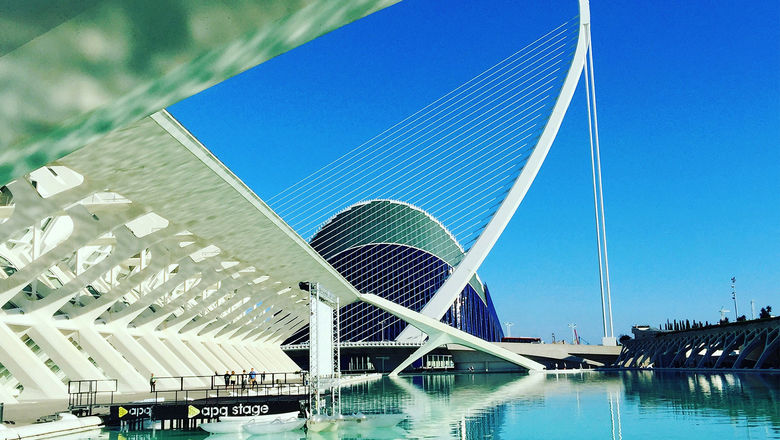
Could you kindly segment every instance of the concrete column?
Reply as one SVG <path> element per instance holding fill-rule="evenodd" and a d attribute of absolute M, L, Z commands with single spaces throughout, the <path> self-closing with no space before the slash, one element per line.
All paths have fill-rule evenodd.
<path fill-rule="evenodd" d="M 140 337 L 137 341 L 148 353 L 155 357 L 159 362 L 168 372 L 169 376 L 192 376 L 196 375 L 188 366 L 184 364 L 180 358 L 171 351 L 168 347 L 164 345 L 160 339 L 150 334 L 147 334 Z M 155 372 L 155 375 L 162 375 Z"/>
<path fill-rule="evenodd" d="M 111 343 L 141 374 L 147 378 L 153 373 L 157 376 L 174 376 L 168 370 L 142 347 L 135 339 L 135 338 L 123 330 L 114 331 L 111 338 Z"/>
<path fill-rule="evenodd" d="M 42 324 L 31 327 L 28 331 L 28 334 L 37 344 L 65 373 L 70 380 L 89 380 L 106 379 L 103 373 L 94 366 L 88 359 L 86 355 L 82 353 L 55 327 L 46 324 Z"/>
<path fill-rule="evenodd" d="M 185 343 L 192 351 L 210 367 L 210 370 L 216 371 L 220 374 L 224 374 L 224 371 L 229 369 L 224 359 L 220 359 L 198 341 L 196 340 L 187 340 Z"/>
<path fill-rule="evenodd" d="M 103 371 L 112 378 L 117 379 L 119 390 L 123 392 L 136 392 L 148 390 L 148 379 L 142 376 L 137 369 L 116 350 L 112 345 L 107 342 L 105 338 L 92 328 L 85 328 L 78 331 L 79 338 L 78 342 L 90 355 L 98 364 Z"/>
<path fill-rule="evenodd" d="M 175 337 L 170 337 L 163 340 L 163 343 L 173 352 L 185 362 L 196 375 L 211 375 L 214 373 L 215 369 L 208 365 L 198 356 L 181 340 Z"/>
<path fill-rule="evenodd" d="M 0 361 L 9 371 L 24 387 L 22 395 L 25 400 L 46 398 L 50 399 L 67 397 L 66 387 L 63 383 L 21 340 L 19 336 L 4 323 L 0 323 Z"/>

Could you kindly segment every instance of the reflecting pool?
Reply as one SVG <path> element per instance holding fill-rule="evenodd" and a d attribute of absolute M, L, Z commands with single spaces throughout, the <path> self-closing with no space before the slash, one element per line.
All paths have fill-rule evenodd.
<path fill-rule="evenodd" d="M 432 375 L 391 378 L 351 386 L 342 392 L 343 412 L 382 413 L 404 413 L 408 418 L 395 428 L 370 431 L 363 429 L 305 435 L 303 431 L 266 437 L 210 436 L 209 440 L 265 439 L 401 439 L 669 439 L 751 439 L 780 438 L 780 374 L 703 374 L 647 372 L 591 373 L 518 375 L 514 374 Z M 119 433 L 114 431 L 101 434 L 111 440 L 163 440 L 206 439 L 202 433 L 164 431 Z"/>

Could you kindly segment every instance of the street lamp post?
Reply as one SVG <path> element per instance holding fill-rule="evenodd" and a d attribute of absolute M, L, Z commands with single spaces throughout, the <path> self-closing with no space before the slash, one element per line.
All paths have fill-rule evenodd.
<path fill-rule="evenodd" d="M 739 317 L 738 312 L 737 301 L 735 285 L 736 281 L 736 277 L 732 277 L 731 280 L 732 298 L 734 302 L 735 314 L 735 323 Z"/>

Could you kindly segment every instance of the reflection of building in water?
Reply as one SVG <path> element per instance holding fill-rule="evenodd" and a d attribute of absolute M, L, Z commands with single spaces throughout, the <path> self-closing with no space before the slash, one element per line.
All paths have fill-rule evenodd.
<path fill-rule="evenodd" d="M 665 407 L 674 412 L 687 415 L 691 414 L 700 415 L 715 412 L 730 416 L 739 416 L 754 420 L 765 420 L 780 428 L 780 375 L 771 375 L 751 373 L 735 374 L 727 373 L 697 374 L 670 372 L 627 371 L 622 374 L 624 380 L 626 400 L 637 401 L 640 407 Z M 735 394 L 740 399 L 734 399 Z"/>
<path fill-rule="evenodd" d="M 342 391 L 342 412 L 385 413 L 405 413 L 410 417 L 404 426 L 422 437 L 432 436 L 438 438 L 446 433 L 463 438 L 498 438 L 497 428 L 504 423 L 507 405 L 520 397 L 524 400 L 524 405 L 543 405 L 546 380 L 544 375 L 520 376 L 498 374 L 494 375 L 430 375 L 399 378 L 384 378 L 380 381 L 369 383 L 357 384 Z"/>
<path fill-rule="evenodd" d="M 502 404 L 497 406 L 485 408 L 472 414 L 469 414 L 461 418 L 460 422 L 453 426 L 451 433 L 455 437 L 462 439 L 476 439 L 499 438 L 498 433 L 498 428 L 504 424 L 507 404 Z"/>
<path fill-rule="evenodd" d="M 611 436 L 612 440 L 622 440 L 622 428 L 620 404 L 620 392 L 608 392 L 608 397 L 610 410 L 611 426 Z"/>
<path fill-rule="evenodd" d="M 90 437 L 82 436 L 79 440 L 84 440 L 88 439 L 93 440 L 203 440 L 208 437 L 211 440 L 217 440 L 221 438 L 224 440 L 240 440 L 241 436 L 230 434 L 229 436 L 219 437 L 215 435 L 208 436 L 208 434 L 201 430 L 195 431 L 167 430 L 163 431 L 118 431 L 113 430 L 102 433 L 99 437 L 88 436 Z M 61 438 L 57 436 L 57 440 Z"/>

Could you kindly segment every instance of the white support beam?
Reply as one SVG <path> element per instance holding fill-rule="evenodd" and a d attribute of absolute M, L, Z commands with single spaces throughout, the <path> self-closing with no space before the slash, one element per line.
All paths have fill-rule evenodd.
<path fill-rule="evenodd" d="M 209 365 L 210 368 L 222 375 L 225 370 L 229 370 L 226 360 L 214 355 L 201 341 L 193 340 L 186 340 L 185 343 L 199 358 Z"/>
<path fill-rule="evenodd" d="M 260 365 L 261 371 L 285 371 L 285 365 L 274 362 L 273 353 L 267 346 L 256 343 L 247 343 L 246 346 L 248 351 L 254 353 L 256 358 L 260 361 Z"/>
<path fill-rule="evenodd" d="M 202 345 L 212 353 L 223 361 L 228 371 L 236 371 L 236 369 L 240 369 L 241 361 L 234 358 L 229 354 L 221 348 L 217 341 L 204 341 Z"/>
<path fill-rule="evenodd" d="M 222 350 L 230 355 L 237 363 L 236 372 L 240 373 L 241 370 L 246 369 L 248 372 L 252 365 L 253 362 L 247 358 L 244 354 L 238 350 L 232 345 L 226 342 L 221 342 L 217 344 Z"/>
<path fill-rule="evenodd" d="M 28 399 L 60 398 L 66 394 L 66 387 L 41 360 L 23 343 L 18 335 L 5 324 L 0 322 L 0 361 L 9 371 L 24 387 L 21 397 Z"/>
<path fill-rule="evenodd" d="M 373 294 L 361 294 L 360 299 L 365 302 L 380 308 L 402 319 L 411 325 L 430 336 L 435 341 L 446 341 L 446 343 L 456 343 L 491 355 L 531 370 L 544 370 L 543 365 L 479 338 L 424 315 Z M 429 345 L 425 348 L 429 351 L 434 348 Z M 395 371 L 391 374 L 397 375 L 399 371 Z M 409 364 L 417 359 L 413 358 Z"/>
<path fill-rule="evenodd" d="M 84 380 L 107 379 L 100 370 L 95 367 L 58 329 L 48 323 L 41 323 L 30 328 L 27 333 L 36 343 L 65 373 L 70 380 Z"/>
<path fill-rule="evenodd" d="M 577 44 L 569 70 L 560 91 L 558 98 L 547 123 L 531 155 L 503 201 L 479 236 L 461 261 L 443 284 L 423 308 L 422 314 L 437 319 L 441 319 L 482 263 L 515 213 L 539 171 L 554 141 L 574 93 L 585 64 L 588 47 L 587 28 L 590 24 L 589 5 L 588 0 L 579 0 L 580 16 L 580 26 Z M 395 340 L 400 341 L 415 341 L 420 339 L 420 332 L 408 325 Z"/>
<path fill-rule="evenodd" d="M 189 369 L 197 375 L 210 375 L 214 373 L 216 367 L 207 364 L 205 359 L 203 359 L 198 356 L 179 338 L 175 336 L 167 336 L 162 339 L 161 342 L 187 365 Z"/>
<path fill-rule="evenodd" d="M 99 333 L 93 329 L 89 328 L 83 328 L 78 331 L 78 341 L 81 346 L 90 353 L 91 357 L 95 360 L 102 370 L 113 379 L 117 379 L 119 390 L 125 392 L 129 392 L 146 389 L 148 385 L 148 379 L 141 375 L 137 368 L 132 364 L 118 351 Z"/>
<path fill-rule="evenodd" d="M 175 372 L 168 371 L 155 357 L 148 352 L 125 330 L 114 330 L 111 335 L 111 344 L 127 359 L 132 363 L 135 368 L 144 376 L 148 378 L 152 373 L 158 376 L 176 376 Z"/>
<path fill-rule="evenodd" d="M 149 334 L 143 334 L 136 341 L 149 353 L 154 356 L 167 371 L 173 376 L 194 376 L 198 374 L 193 371 L 184 363 L 180 357 L 175 355 L 160 339 L 153 335 Z M 162 376 L 162 374 L 154 373 L 158 376 Z"/>

